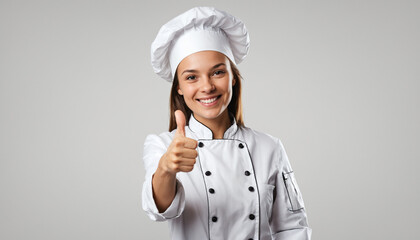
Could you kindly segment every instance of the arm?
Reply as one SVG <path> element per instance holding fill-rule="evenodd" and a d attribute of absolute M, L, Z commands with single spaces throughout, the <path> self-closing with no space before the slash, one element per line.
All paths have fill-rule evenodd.
<path fill-rule="evenodd" d="M 165 144 L 158 135 L 151 134 L 146 137 L 144 145 L 143 157 L 144 165 L 146 172 L 142 192 L 142 206 L 149 218 L 155 221 L 165 221 L 165 220 L 178 217 L 182 212 L 185 206 L 185 193 L 182 184 L 174 177 L 161 177 L 161 173 L 157 171 L 160 160 L 167 150 Z M 155 193 L 155 189 L 158 189 L 157 194 Z"/>
<path fill-rule="evenodd" d="M 152 184 L 153 196 L 155 200 L 156 205 L 160 213 L 164 212 L 170 205 L 175 197 L 176 191 L 176 175 L 165 171 L 158 167 L 155 173 L 152 177 Z M 162 158 L 165 156 L 164 154 Z"/>
<path fill-rule="evenodd" d="M 278 140 L 278 160 L 276 159 L 278 170 L 276 179 L 275 198 L 273 202 L 273 207 L 272 216 L 270 224 L 273 239 L 280 240 L 310 240 L 312 230 L 308 225 L 307 217 L 302 196 L 286 153 L 280 140 Z"/>
<path fill-rule="evenodd" d="M 146 172 L 146 178 L 143 189 L 143 208 L 149 215 L 152 220 L 162 221 L 180 216 L 185 206 L 185 194 L 181 183 L 176 178 L 177 172 L 190 172 L 194 167 L 198 153 L 196 150 L 197 144 L 196 140 L 186 137 L 185 130 L 186 119 L 182 111 L 178 110 L 175 113 L 177 128 L 171 143 L 167 148 L 161 139 L 155 135 L 148 135 L 145 142 L 143 156 Z"/>

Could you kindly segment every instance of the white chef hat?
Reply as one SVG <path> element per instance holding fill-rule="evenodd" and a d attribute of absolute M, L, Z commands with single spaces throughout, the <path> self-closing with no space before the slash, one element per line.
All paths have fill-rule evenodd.
<path fill-rule="evenodd" d="M 249 37 L 247 29 L 242 21 L 226 12 L 218 10 L 213 7 L 195 7 L 174 18 L 161 27 L 156 37 L 151 46 L 151 60 L 152 66 L 155 72 L 164 79 L 170 82 L 173 80 L 176 70 L 179 64 L 184 58 L 193 53 L 206 50 L 212 50 L 220 52 L 227 56 L 235 65 L 240 63 L 247 56 L 249 49 Z"/>

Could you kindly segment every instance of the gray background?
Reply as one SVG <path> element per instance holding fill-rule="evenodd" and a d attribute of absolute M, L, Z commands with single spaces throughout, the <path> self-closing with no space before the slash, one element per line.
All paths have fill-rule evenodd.
<path fill-rule="evenodd" d="M 0 7 L 0 195 L 0 239 L 10 240 L 15 239 L 168 239 L 167 223 L 152 223 L 141 209 L 141 190 L 144 174 L 141 155 L 145 136 L 150 133 L 159 133 L 168 129 L 168 106 L 170 85 L 153 73 L 150 63 L 150 45 L 162 24 L 194 6 L 210 5 L 229 12 L 244 21 L 250 33 L 251 44 L 249 55 L 239 68 L 244 77 L 243 86 L 244 118 L 247 126 L 279 137 L 285 146 L 303 194 L 314 239 L 330 240 L 343 239 L 419 239 L 418 220 L 420 196 L 418 188 L 420 116 L 419 111 L 420 1 L 369 1 L 365 0 L 297 1 L 142 1 L 14 1 L 0 0 Z"/>

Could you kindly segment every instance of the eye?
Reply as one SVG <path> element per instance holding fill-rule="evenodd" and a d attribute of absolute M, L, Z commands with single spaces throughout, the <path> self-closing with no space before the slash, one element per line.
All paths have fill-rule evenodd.
<path fill-rule="evenodd" d="M 186 79 L 189 80 L 194 80 L 195 78 L 195 76 L 194 75 L 190 75 L 189 77 L 188 75 Z"/>
<path fill-rule="evenodd" d="M 222 70 L 218 70 L 214 72 L 214 75 L 219 75 L 224 73 L 226 72 Z"/>

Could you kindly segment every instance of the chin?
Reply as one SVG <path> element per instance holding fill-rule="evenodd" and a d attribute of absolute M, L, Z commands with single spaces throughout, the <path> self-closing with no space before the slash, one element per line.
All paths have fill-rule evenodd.
<path fill-rule="evenodd" d="M 197 115 L 202 118 L 209 119 L 214 119 L 218 117 L 218 115 L 214 114 L 202 114 L 198 113 L 195 115 Z"/>
<path fill-rule="evenodd" d="M 219 111 L 215 112 L 217 111 L 213 112 L 196 112 L 195 116 L 196 115 L 197 115 L 203 118 L 210 119 L 215 119 L 219 117 L 219 116 L 223 113 Z"/>

